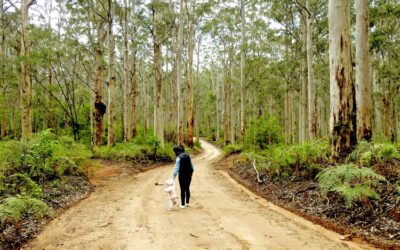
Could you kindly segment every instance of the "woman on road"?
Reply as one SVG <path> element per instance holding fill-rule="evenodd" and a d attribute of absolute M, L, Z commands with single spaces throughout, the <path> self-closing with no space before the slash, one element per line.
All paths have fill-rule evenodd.
<path fill-rule="evenodd" d="M 182 208 L 189 207 L 190 195 L 190 185 L 194 168 L 190 157 L 189 154 L 185 153 L 184 149 L 182 146 L 176 145 L 173 147 L 173 150 L 177 158 L 176 157 L 176 162 L 175 167 L 173 172 L 173 176 L 174 180 L 177 175 L 178 175 L 179 182 L 181 191 L 181 205 L 178 207 Z"/>

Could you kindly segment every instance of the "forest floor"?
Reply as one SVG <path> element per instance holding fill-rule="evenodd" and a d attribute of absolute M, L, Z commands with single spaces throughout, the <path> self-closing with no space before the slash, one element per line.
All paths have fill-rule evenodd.
<path fill-rule="evenodd" d="M 162 185 L 172 172 L 173 164 L 133 175 L 112 164 L 98 171 L 92 178 L 96 190 L 91 195 L 49 223 L 41 234 L 23 249 L 33 249 L 195 249 L 352 249 L 373 249 L 366 244 L 343 240 L 342 236 L 310 222 L 261 198 L 233 180 L 225 171 L 219 170 L 216 164 L 221 157 L 221 152 L 209 143 L 202 141 L 204 152 L 193 158 L 195 169 L 191 188 L 192 194 L 191 206 L 185 209 L 175 208 L 171 211 L 167 211 L 167 198 Z"/>
<path fill-rule="evenodd" d="M 233 154 L 224 159 L 220 163 L 220 169 L 225 170 L 231 177 L 257 194 L 271 202 L 315 223 L 323 226 L 344 235 L 343 238 L 358 241 L 370 242 L 375 246 L 384 249 L 400 249 L 400 241 L 398 241 L 400 234 L 399 227 L 399 223 L 390 218 L 394 216 L 391 213 L 398 200 L 397 194 L 392 192 L 378 201 L 374 206 L 361 205 L 349 208 L 345 206 L 341 200 L 334 197 L 329 202 L 322 196 L 318 190 L 318 183 L 309 179 L 298 178 L 297 180 L 286 178 L 274 181 L 265 181 L 259 185 L 253 166 L 242 159 L 239 154 Z"/>

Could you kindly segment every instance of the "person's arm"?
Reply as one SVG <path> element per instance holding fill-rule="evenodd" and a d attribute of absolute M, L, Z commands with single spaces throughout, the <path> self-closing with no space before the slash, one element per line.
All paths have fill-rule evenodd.
<path fill-rule="evenodd" d="M 192 162 L 191 157 L 189 157 L 192 170 L 194 171 L 194 166 Z"/>
<path fill-rule="evenodd" d="M 176 161 L 173 173 L 173 178 L 175 179 L 178 174 L 180 167 L 180 158 L 178 157 L 177 156 Z"/>

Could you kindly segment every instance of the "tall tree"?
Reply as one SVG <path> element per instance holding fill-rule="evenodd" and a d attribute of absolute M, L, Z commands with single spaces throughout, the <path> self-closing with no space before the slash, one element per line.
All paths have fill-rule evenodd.
<path fill-rule="evenodd" d="M 127 0 L 124 0 L 123 23 L 123 43 L 124 47 L 123 62 L 124 71 L 122 101 L 122 108 L 123 106 L 122 114 L 121 119 L 122 117 L 122 140 L 125 141 L 129 138 L 128 133 L 128 89 L 130 76 L 129 57 L 128 34 L 128 13 L 129 11 L 128 4 Z"/>
<path fill-rule="evenodd" d="M 103 17 L 98 9 L 99 2 L 94 2 L 92 9 L 92 20 L 93 24 L 96 28 L 97 36 L 97 40 L 94 46 L 95 54 L 95 101 L 94 105 L 95 109 L 94 113 L 95 123 L 95 130 L 94 145 L 98 146 L 102 144 L 103 124 L 103 118 L 106 111 L 106 106 L 103 102 L 103 79 L 104 67 L 103 63 L 104 59 L 104 44 L 107 32 L 105 30 L 105 22 Z"/>
<path fill-rule="evenodd" d="M 152 11 L 154 24 L 153 33 L 153 45 L 155 78 L 154 97 L 154 130 L 155 134 L 160 141 L 161 146 L 164 147 L 164 117 L 162 95 L 162 54 L 161 47 L 162 43 L 161 26 L 162 19 L 161 6 L 161 1 L 157 0 L 152 1 Z"/>
<path fill-rule="evenodd" d="M 21 118 L 21 126 L 22 130 L 21 137 L 22 140 L 27 140 L 31 139 L 32 135 L 32 86 L 30 77 L 29 62 L 29 7 L 35 2 L 32 0 L 23 0 L 22 3 L 21 13 L 22 15 L 22 26 L 21 49 L 21 57 L 23 58 L 21 61 L 20 91 Z"/>
<path fill-rule="evenodd" d="M 135 42 L 133 38 L 132 37 L 131 46 L 131 53 L 130 80 L 131 87 L 130 92 L 130 105 L 129 128 L 128 139 L 132 139 L 136 136 L 137 132 L 136 111 L 137 87 L 136 73 L 137 69 L 137 51 Z M 132 30 L 136 31 L 136 27 Z M 147 84 L 144 81 L 143 84 Z"/>
<path fill-rule="evenodd" d="M 187 138 L 187 144 L 189 147 L 193 147 L 194 120 L 193 99 L 193 55 L 194 47 L 193 38 L 194 34 L 193 27 L 194 15 L 195 1 L 193 0 L 189 0 L 189 6 L 187 7 L 188 23 L 188 115 Z"/>
<path fill-rule="evenodd" d="M 183 138 L 182 111 L 182 86 L 181 88 L 182 82 L 182 60 L 183 38 L 183 31 L 185 19 L 184 18 L 184 1 L 182 0 L 180 2 L 180 13 L 179 17 L 178 36 L 178 44 L 176 52 L 177 68 L 177 77 L 176 81 L 177 87 L 177 128 L 178 144 L 182 144 L 183 142 Z"/>
<path fill-rule="evenodd" d="M 308 73 L 307 66 L 307 23 L 306 12 L 303 8 L 301 11 L 300 24 L 300 35 L 301 51 L 300 55 L 301 59 L 300 72 L 301 85 L 300 90 L 300 96 L 301 94 L 300 102 L 299 129 L 299 139 L 300 143 L 304 143 L 308 138 L 308 108 L 307 110 L 308 102 L 307 93 L 308 89 L 307 84 Z"/>
<path fill-rule="evenodd" d="M 5 107 L 5 96 L 6 92 L 5 75 L 4 77 L 5 72 L 4 68 L 5 64 L 4 52 L 5 48 L 5 24 L 4 5 L 4 1 L 0 0 L 0 67 L 1 65 L 0 74 L 0 83 L 1 91 L 0 96 L 2 99 L 0 98 L 0 101 L 3 106 L 0 110 L 1 119 L 0 132 L 0 139 L 5 137 L 7 133 L 7 123 Z"/>
<path fill-rule="evenodd" d="M 113 14 L 114 4 L 112 0 L 108 0 L 107 12 L 108 26 L 108 58 L 109 62 L 108 69 L 108 146 L 114 146 L 116 141 L 115 136 L 115 119 L 116 121 L 115 112 L 115 86 L 116 78 L 114 73 L 115 55 L 113 29 Z"/>
<path fill-rule="evenodd" d="M 246 13 L 245 3 L 246 5 L 245 0 L 240 0 L 240 4 L 241 24 L 241 47 L 240 54 L 241 52 L 240 71 L 240 78 L 241 96 L 240 101 L 241 99 L 240 112 L 240 134 L 243 140 L 244 137 L 246 120 L 246 111 L 245 113 L 246 105 L 245 107 L 246 101 L 246 83 L 245 75 L 246 47 L 246 18 L 245 11 Z"/>
<path fill-rule="evenodd" d="M 350 0 L 329 0 L 328 10 L 329 26 L 329 54 L 330 76 L 330 103 L 331 107 L 330 120 L 330 127 L 332 154 L 333 158 L 343 157 L 349 153 L 357 142 L 356 129 L 356 112 L 354 84 L 352 78 L 351 44 L 350 37 Z"/>
<path fill-rule="evenodd" d="M 356 89 L 357 117 L 357 135 L 358 139 L 363 139 L 369 141 L 372 139 L 371 114 L 372 102 L 372 94 L 369 69 L 369 55 L 368 16 L 368 0 L 356 0 L 355 4 L 356 16 L 356 79 Z"/>
<path fill-rule="evenodd" d="M 307 17 L 306 22 L 307 20 L 307 57 L 308 79 L 308 123 L 309 135 L 310 139 L 315 139 L 317 136 L 317 124 L 316 101 L 316 92 L 314 76 L 313 63 L 313 13 L 311 5 L 311 0 L 306 0 Z"/>

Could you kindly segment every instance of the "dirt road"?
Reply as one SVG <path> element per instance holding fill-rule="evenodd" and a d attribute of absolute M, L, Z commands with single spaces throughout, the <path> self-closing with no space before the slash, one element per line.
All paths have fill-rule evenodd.
<path fill-rule="evenodd" d="M 162 187 L 154 183 L 163 183 L 172 172 L 172 165 L 151 170 L 135 176 L 118 176 L 99 184 L 92 195 L 67 211 L 48 225 L 42 234 L 27 247 L 31 249 L 370 249 L 365 246 L 340 240 L 340 235 L 324 229 L 273 205 L 258 197 L 236 183 L 222 172 L 213 169 L 212 165 L 221 155 L 218 149 L 203 141 L 204 152 L 193 159 L 195 170 L 191 187 L 192 195 L 191 207 L 183 209 L 176 207 L 173 211 L 167 212 L 167 199 Z"/>

